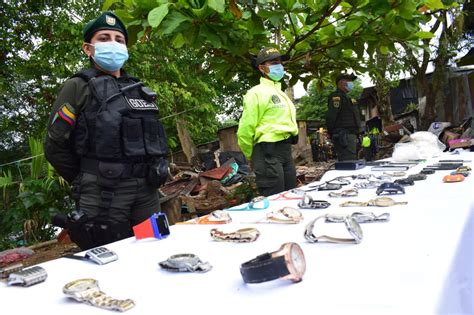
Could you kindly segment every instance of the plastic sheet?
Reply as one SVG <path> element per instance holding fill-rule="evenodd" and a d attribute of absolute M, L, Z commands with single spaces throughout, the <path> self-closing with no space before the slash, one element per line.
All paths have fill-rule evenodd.
<path fill-rule="evenodd" d="M 444 144 L 439 141 L 435 134 L 425 131 L 420 131 L 410 135 L 410 142 L 404 143 L 396 143 L 392 157 L 396 161 L 418 160 L 431 158 L 436 157 L 441 155 L 446 148 Z"/>

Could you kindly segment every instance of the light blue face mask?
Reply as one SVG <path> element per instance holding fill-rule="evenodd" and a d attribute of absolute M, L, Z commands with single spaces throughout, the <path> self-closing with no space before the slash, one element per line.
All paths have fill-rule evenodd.
<path fill-rule="evenodd" d="M 283 77 L 285 75 L 285 71 L 283 65 L 279 64 L 274 64 L 276 65 L 271 65 L 269 66 L 269 70 L 268 77 L 274 81 L 280 81 Z"/>
<path fill-rule="evenodd" d="M 95 50 L 94 56 L 92 57 L 95 62 L 103 69 L 109 71 L 115 71 L 119 70 L 128 59 L 128 51 L 126 46 L 115 41 L 109 41 L 107 42 L 98 42 L 94 44 Z"/>
<path fill-rule="evenodd" d="M 348 91 L 351 91 L 352 90 L 354 86 L 353 82 L 347 82 L 347 86 L 346 84 Z"/>

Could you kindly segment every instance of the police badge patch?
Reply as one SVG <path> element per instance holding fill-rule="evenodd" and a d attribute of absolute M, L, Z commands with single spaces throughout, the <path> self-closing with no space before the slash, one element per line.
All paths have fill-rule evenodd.
<path fill-rule="evenodd" d="M 158 109 L 155 103 L 149 102 L 146 101 L 146 100 L 139 98 L 131 98 L 125 97 L 131 109 L 136 110 L 147 110 L 158 111 Z"/>
<path fill-rule="evenodd" d="M 116 22 L 116 19 L 114 17 L 107 15 L 106 16 L 106 23 L 109 25 L 114 26 Z"/>
<path fill-rule="evenodd" d="M 339 96 L 336 96 L 332 97 L 333 106 L 336 108 L 339 108 L 340 104 L 340 98 Z"/>
<path fill-rule="evenodd" d="M 272 101 L 274 104 L 278 104 L 282 102 L 281 101 L 280 98 L 276 95 L 272 95 Z"/>

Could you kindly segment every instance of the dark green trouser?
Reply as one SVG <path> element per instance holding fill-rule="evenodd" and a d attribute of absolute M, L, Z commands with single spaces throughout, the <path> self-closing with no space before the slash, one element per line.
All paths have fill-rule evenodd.
<path fill-rule="evenodd" d="M 282 192 L 296 187 L 296 172 L 291 152 L 291 143 L 279 141 L 281 142 L 270 143 L 264 142 L 256 144 L 253 149 L 252 159 L 252 163 L 256 176 L 256 182 L 260 195 L 264 196 L 268 196 Z"/>
<path fill-rule="evenodd" d="M 160 211 L 158 194 L 156 189 L 151 187 L 147 183 L 145 178 L 133 178 L 120 179 L 110 188 L 104 188 L 98 185 L 96 175 L 88 173 L 82 173 L 74 183 L 73 191 L 75 192 L 76 206 L 76 210 L 86 215 L 87 220 L 87 224 L 78 224 L 73 240 L 83 249 L 97 246 L 128 237 L 133 235 L 132 231 L 132 227 L 150 217 L 152 214 Z"/>
<path fill-rule="evenodd" d="M 337 157 L 337 161 L 353 160 L 357 160 L 357 149 L 356 151 L 357 143 L 357 135 L 351 133 L 347 133 L 344 135 L 338 135 L 334 137 L 333 142 Z M 340 138 L 345 136 L 345 139 Z"/>

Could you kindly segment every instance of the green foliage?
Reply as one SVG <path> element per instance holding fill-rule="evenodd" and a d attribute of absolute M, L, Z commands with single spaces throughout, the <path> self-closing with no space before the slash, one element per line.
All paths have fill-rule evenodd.
<path fill-rule="evenodd" d="M 0 55 L 0 163 L 10 162 L 16 158 L 25 157 L 28 151 L 27 137 L 42 134 L 46 124 L 54 98 L 61 83 L 87 62 L 81 51 L 83 23 L 97 14 L 99 8 L 98 1 L 33 1 L 19 0 L 17 1 L 1 1 L 0 6 L 0 16 L 9 17 L 0 19 L 0 37 L 2 41 L 2 49 Z"/>
<path fill-rule="evenodd" d="M 335 91 L 335 85 L 330 84 L 321 89 L 318 89 L 316 82 L 312 82 L 309 87 L 307 95 L 303 96 L 299 101 L 297 105 L 297 119 L 308 120 L 316 120 L 319 126 L 325 127 L 325 116 L 327 109 L 328 98 L 331 93 Z M 355 80 L 353 89 L 348 93 L 350 98 L 357 99 L 360 97 L 363 88 L 357 80 Z"/>
<path fill-rule="evenodd" d="M 147 36 L 151 31 L 177 48 L 190 47 L 198 50 L 210 58 L 209 65 L 215 72 L 217 78 L 229 82 L 238 74 L 245 75 L 253 85 L 258 78 L 258 74 L 253 70 L 249 62 L 251 55 L 255 55 L 263 46 L 278 46 L 292 57 L 286 67 L 292 75 L 290 87 L 300 80 L 307 85 L 313 80 L 322 82 L 348 68 L 364 73 L 369 65 L 363 59 L 370 59 L 377 48 L 382 54 L 397 53 L 398 49 L 394 43 L 409 42 L 414 45 L 424 45 L 420 40 L 434 35 L 422 29 L 420 25 L 429 21 L 432 12 L 456 4 L 432 0 L 376 1 L 359 0 L 343 2 L 339 0 L 318 1 L 308 0 L 247 1 L 223 0 L 186 0 L 172 1 L 162 0 L 154 2 L 122 0 L 124 1 L 108 1 L 104 5 L 104 9 L 117 9 L 128 24 L 136 26 L 132 31 L 138 38 Z"/>
<path fill-rule="evenodd" d="M 54 237 L 54 228 L 51 224 L 51 219 L 54 214 L 61 212 L 65 213 L 72 210 L 72 201 L 68 196 L 69 191 L 67 185 L 57 177 L 44 176 L 47 169 L 47 164 L 42 155 L 42 147 L 41 142 L 37 139 L 29 138 L 32 150 L 31 154 L 37 153 L 40 156 L 35 157 L 29 165 L 30 171 L 23 174 L 20 167 L 7 170 L 0 178 L 0 188 L 3 192 L 0 201 L 1 206 L 0 211 L 0 251 L 6 248 L 14 247 L 20 245 L 29 245 L 37 242 L 49 240 Z"/>

